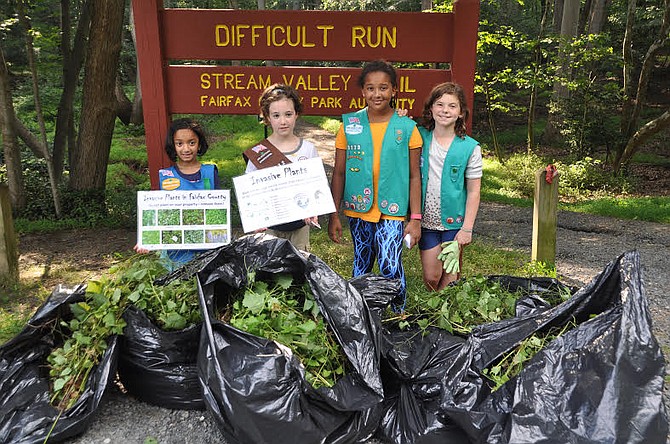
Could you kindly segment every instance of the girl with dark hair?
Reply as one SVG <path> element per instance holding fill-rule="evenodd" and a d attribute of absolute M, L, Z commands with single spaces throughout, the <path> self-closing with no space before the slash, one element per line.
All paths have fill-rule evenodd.
<path fill-rule="evenodd" d="M 203 128 L 198 122 L 188 118 L 182 118 L 172 122 L 169 128 L 165 143 L 165 151 L 174 164 L 173 166 L 159 170 L 159 185 L 162 190 L 188 190 L 219 189 L 219 183 L 217 167 L 213 164 L 203 164 L 197 159 L 208 151 L 208 145 Z"/>
<path fill-rule="evenodd" d="M 202 164 L 198 157 L 205 154 L 208 149 L 208 145 L 204 130 L 198 122 L 188 118 L 173 120 L 168 130 L 165 143 L 165 151 L 175 165 L 159 170 L 159 183 L 160 189 L 169 191 L 178 190 L 198 190 L 219 189 L 219 184 L 218 170 L 215 164 Z M 174 269 L 193 259 L 201 250 L 161 250 L 161 256 L 170 260 L 170 268 Z M 149 253 L 147 249 L 139 248 L 139 245 L 135 245 L 134 250 L 139 253 Z"/>
<path fill-rule="evenodd" d="M 392 302 L 393 310 L 404 311 L 406 296 L 406 282 L 401 258 L 403 239 L 408 238 L 410 247 L 420 240 L 421 200 L 420 155 L 421 139 L 414 121 L 407 117 L 399 117 L 394 110 L 397 91 L 397 75 L 392 65 L 382 59 L 365 64 L 358 81 L 367 105 L 365 109 L 342 116 L 343 121 L 336 138 L 336 156 L 331 188 L 336 209 L 343 203 L 344 214 L 348 219 L 354 246 L 353 276 L 358 276 L 372 271 L 374 263 L 378 262 L 380 274 L 386 277 L 400 280 L 401 286 L 398 296 Z M 329 215 L 329 237 L 339 244 L 342 240 L 342 228 L 338 212 Z"/>

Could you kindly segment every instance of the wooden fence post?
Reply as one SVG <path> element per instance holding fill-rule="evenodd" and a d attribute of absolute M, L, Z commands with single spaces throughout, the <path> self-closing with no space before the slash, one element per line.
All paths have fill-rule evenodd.
<path fill-rule="evenodd" d="M 558 194 L 558 174 L 550 178 L 550 182 L 546 181 L 547 173 L 546 169 L 542 168 L 535 173 L 535 186 L 533 216 L 533 222 L 532 245 L 531 260 L 555 265 L 556 249 L 557 216 Z"/>
<path fill-rule="evenodd" d="M 9 191 L 7 184 L 0 184 L 0 278 L 14 280 L 18 279 L 19 275 L 18 266 L 18 244 L 14 229 Z"/>

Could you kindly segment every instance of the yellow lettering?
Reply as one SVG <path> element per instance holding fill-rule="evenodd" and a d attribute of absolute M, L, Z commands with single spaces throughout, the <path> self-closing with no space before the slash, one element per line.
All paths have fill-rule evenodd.
<path fill-rule="evenodd" d="M 264 79 L 262 75 L 258 77 L 258 89 L 260 90 L 264 89 L 268 87 L 272 84 L 271 80 L 271 76 L 268 74 Z"/>
<path fill-rule="evenodd" d="M 272 45 L 270 46 L 282 46 L 286 43 L 285 39 L 281 40 L 281 41 L 277 39 L 277 31 L 281 31 L 284 35 L 285 33 L 284 29 L 280 26 L 276 26 L 272 28 Z"/>
<path fill-rule="evenodd" d="M 342 79 L 344 84 L 344 91 L 347 91 L 348 89 L 348 84 L 351 79 L 351 75 L 347 75 L 349 76 L 341 76 Z"/>
<path fill-rule="evenodd" d="M 296 29 L 288 25 L 287 30 L 287 39 L 288 45 L 292 47 L 296 47 L 300 45 L 300 31 L 299 27 Z M 296 30 L 295 34 L 296 40 L 294 41 L 291 40 L 292 28 L 295 32 Z"/>
<path fill-rule="evenodd" d="M 242 31 L 249 28 L 250 28 L 250 26 L 241 24 L 236 26 L 237 30 L 236 41 L 236 46 L 241 46 L 241 40 L 246 34 Z"/>
<path fill-rule="evenodd" d="M 410 87 L 410 77 L 408 76 L 399 76 L 399 92 L 416 92 L 416 89 Z"/>
<path fill-rule="evenodd" d="M 323 36 L 322 41 L 323 47 L 327 47 L 328 45 L 328 31 L 334 29 L 334 25 L 317 25 L 317 29 L 324 31 L 322 32 Z"/>
<path fill-rule="evenodd" d="M 225 25 L 217 25 L 215 29 L 216 46 L 228 46 L 230 42 L 230 29 Z M 222 31 L 226 35 L 222 39 Z"/>
<path fill-rule="evenodd" d="M 398 107 L 401 108 L 413 109 L 413 105 L 415 101 L 415 99 L 409 98 L 399 98 L 398 101 Z"/>
<path fill-rule="evenodd" d="M 361 47 L 365 47 L 365 44 L 363 42 L 363 38 L 365 34 L 365 29 L 361 26 L 353 26 L 351 30 L 352 36 L 351 44 L 353 48 L 357 47 L 356 41 L 357 42 L 359 43 Z"/>
<path fill-rule="evenodd" d="M 257 31 L 264 29 L 264 25 L 252 25 L 251 29 L 252 45 L 252 46 L 256 46 L 256 42 L 259 37 L 260 39 L 260 33 Z"/>
<path fill-rule="evenodd" d="M 311 42 L 308 42 L 307 38 L 306 27 L 304 26 L 301 27 L 302 33 L 302 46 L 305 47 L 315 47 L 315 44 Z"/>
<path fill-rule="evenodd" d="M 388 28 L 384 27 L 384 47 L 386 47 L 388 42 L 392 48 L 396 48 L 397 38 L 397 29 L 396 27 L 392 27 L 390 32 Z"/>
<path fill-rule="evenodd" d="M 288 84 L 289 86 L 293 86 L 294 75 L 289 76 L 291 77 L 286 77 L 288 76 L 284 74 L 282 76 L 284 85 L 285 84 Z"/>
<path fill-rule="evenodd" d="M 361 109 L 365 107 L 366 105 L 365 99 L 362 97 L 358 98 L 352 98 L 349 104 L 349 109 Z"/>
<path fill-rule="evenodd" d="M 209 74 L 205 73 L 204 72 L 201 76 L 200 80 L 201 82 L 201 88 L 204 89 L 208 89 L 211 87 L 210 76 Z"/>
<path fill-rule="evenodd" d="M 373 31 L 371 26 L 366 27 L 360 26 L 353 26 L 351 31 L 352 33 L 352 47 L 357 47 L 358 44 L 362 47 L 369 47 L 376 48 L 380 46 L 385 47 L 389 46 L 395 48 L 397 40 L 397 30 L 395 26 L 390 29 L 382 26 L 376 26 Z"/>

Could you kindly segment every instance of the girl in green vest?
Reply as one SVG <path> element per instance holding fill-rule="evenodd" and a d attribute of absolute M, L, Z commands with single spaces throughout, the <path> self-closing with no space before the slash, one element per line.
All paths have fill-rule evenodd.
<path fill-rule="evenodd" d="M 471 243 L 473 228 L 479 207 L 482 170 L 482 160 L 481 149 L 477 141 L 466 135 L 465 123 L 469 114 L 464 92 L 461 86 L 451 82 L 447 82 L 436 86 L 432 91 L 424 107 L 419 129 L 423 138 L 423 145 L 421 166 L 422 182 L 423 218 L 421 222 L 422 234 L 419 244 L 422 263 L 424 284 L 431 290 L 439 290 L 459 278 L 459 271 L 453 272 L 445 271 L 443 263 L 437 256 L 442 250 L 442 243 L 455 240 L 458 246 L 458 271 L 462 262 L 462 248 Z"/>
<path fill-rule="evenodd" d="M 414 121 L 407 117 L 399 117 L 395 111 L 397 88 L 397 74 L 392 65 L 385 61 L 380 60 L 366 63 L 358 80 L 367 107 L 359 111 L 342 115 L 343 122 L 336 137 L 336 154 L 331 189 L 336 208 L 344 207 L 344 214 L 348 219 L 354 246 L 353 277 L 371 272 L 376 261 L 383 276 L 400 280 L 401 287 L 392 307 L 397 311 L 403 311 L 405 303 L 405 276 L 401 259 L 403 240 L 407 235 L 410 247 L 420 240 L 421 200 L 420 156 L 421 138 Z M 329 215 L 329 236 L 336 243 L 342 243 L 342 228 L 338 212 Z"/>

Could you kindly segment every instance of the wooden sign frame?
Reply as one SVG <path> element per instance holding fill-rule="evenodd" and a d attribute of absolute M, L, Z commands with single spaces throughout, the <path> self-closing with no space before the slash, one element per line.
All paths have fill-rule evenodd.
<path fill-rule="evenodd" d="M 171 114 L 258 114 L 258 97 L 264 88 L 275 82 L 289 83 L 297 89 L 303 99 L 304 115 L 334 116 L 362 108 L 364 104 L 358 81 L 359 68 L 346 67 L 352 62 L 385 59 L 394 63 L 415 62 L 437 64 L 440 69 L 399 69 L 399 106 L 410 109 L 411 115 L 419 115 L 426 97 L 436 83 L 453 80 L 463 86 L 469 104 L 473 104 L 479 0 L 456 0 L 453 13 L 262 10 L 220 10 L 163 8 L 163 0 L 132 0 L 148 157 L 152 189 L 158 189 L 158 170 L 171 164 L 163 148 Z M 333 67 L 303 66 L 303 62 L 339 62 L 341 66 Z M 289 66 L 252 66 L 269 59 Z M 232 61 L 258 61 L 244 66 L 237 66 Z"/>

